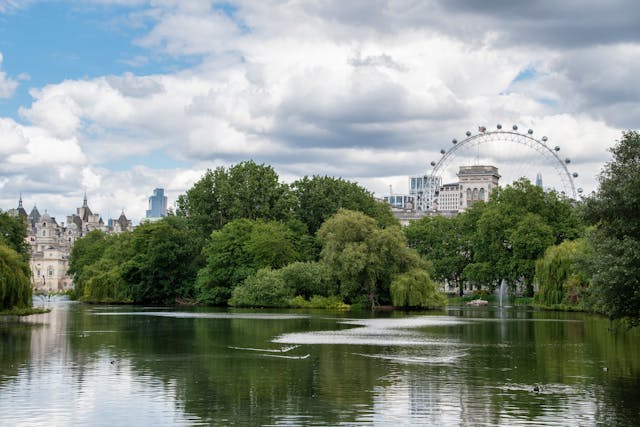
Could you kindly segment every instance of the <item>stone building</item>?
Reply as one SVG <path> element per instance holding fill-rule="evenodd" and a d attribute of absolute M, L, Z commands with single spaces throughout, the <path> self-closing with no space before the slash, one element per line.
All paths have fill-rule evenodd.
<path fill-rule="evenodd" d="M 458 182 L 460 194 L 460 211 L 463 211 L 479 201 L 487 202 L 492 191 L 499 187 L 499 182 L 500 176 L 497 167 L 484 165 L 477 165 L 473 166 L 460 166 L 458 174 L 459 182 Z"/>
<path fill-rule="evenodd" d="M 75 240 L 94 230 L 100 230 L 106 233 L 117 233 L 133 230 L 132 221 L 127 219 L 123 212 L 117 220 L 109 220 L 109 225 L 105 224 L 100 215 L 92 212 L 88 205 L 86 195 L 85 195 L 82 206 L 76 209 L 76 214 L 67 216 L 67 225 L 63 222 L 59 223 L 46 212 L 42 216 L 35 205 L 28 215 L 23 207 L 22 197 L 20 197 L 18 208 L 9 210 L 9 214 L 24 218 L 28 231 L 27 240 L 31 248 L 30 266 L 32 274 L 32 283 L 35 290 L 51 292 L 64 291 L 73 288 L 72 278 L 67 275 L 69 256 Z"/>

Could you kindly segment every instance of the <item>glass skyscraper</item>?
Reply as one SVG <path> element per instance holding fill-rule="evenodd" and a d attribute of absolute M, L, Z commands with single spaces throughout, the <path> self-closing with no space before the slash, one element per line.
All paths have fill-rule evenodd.
<path fill-rule="evenodd" d="M 164 189 L 160 188 L 153 189 L 153 195 L 149 199 L 149 208 L 146 212 L 146 218 L 156 218 L 165 217 L 167 214 L 167 198 L 164 194 Z"/>

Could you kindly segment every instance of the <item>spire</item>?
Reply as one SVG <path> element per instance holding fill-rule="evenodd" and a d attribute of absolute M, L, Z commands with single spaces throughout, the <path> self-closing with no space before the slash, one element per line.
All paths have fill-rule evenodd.
<path fill-rule="evenodd" d="M 85 191 L 84 196 L 83 203 L 83 207 L 88 207 L 87 200 L 87 196 Z"/>
<path fill-rule="evenodd" d="M 23 208 L 23 204 L 21 192 L 20 193 L 19 200 L 18 209 Z"/>

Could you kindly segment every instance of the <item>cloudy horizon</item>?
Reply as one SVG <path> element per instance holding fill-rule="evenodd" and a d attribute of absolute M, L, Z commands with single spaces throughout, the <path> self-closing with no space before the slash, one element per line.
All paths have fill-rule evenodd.
<path fill-rule="evenodd" d="M 571 158 L 570 171 L 580 174 L 575 183 L 587 193 L 597 188 L 597 177 L 623 130 L 638 128 L 640 89 L 633 78 L 640 72 L 640 35 L 635 22 L 640 5 L 630 0 L 563 2 L 540 0 L 523 3 L 500 0 L 479 2 L 459 0 L 365 0 L 337 1 L 255 0 L 223 1 L 138 0 L 30 1 L 0 0 L 0 210 L 15 208 L 21 193 L 26 211 L 35 206 L 62 221 L 79 207 L 86 192 L 90 208 L 105 218 L 117 218 L 122 210 L 137 223 L 143 216 L 154 187 L 164 188 L 171 204 L 208 170 L 249 160 L 271 165 L 285 183 L 307 175 L 330 175 L 357 182 L 377 195 L 408 193 L 408 176 L 430 173 L 430 161 L 438 161 L 453 139 L 464 140 L 466 131 L 517 124 L 521 133 L 533 128 L 535 138 L 548 137 L 550 146 L 560 145 L 562 158 Z M 556 180 L 548 162 L 511 146 L 494 159 L 506 180 L 510 165 L 533 181 L 539 170 L 550 187 Z M 455 176 L 456 163 L 446 176 Z M 473 154 L 458 161 L 473 161 Z M 476 161 L 486 155 L 477 151 Z"/>

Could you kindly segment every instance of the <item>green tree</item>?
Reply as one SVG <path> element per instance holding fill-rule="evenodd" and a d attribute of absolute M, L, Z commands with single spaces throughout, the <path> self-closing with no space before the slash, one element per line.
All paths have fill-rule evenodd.
<path fill-rule="evenodd" d="M 606 164 L 599 178 L 599 188 L 596 194 L 585 201 L 583 212 L 587 221 L 596 226 L 589 239 L 594 249 L 594 255 L 587 264 L 596 308 L 612 319 L 624 319 L 634 326 L 640 324 L 640 214 L 640 191 L 640 133 L 636 131 L 623 132 L 623 138 L 611 150 L 614 158 Z"/>
<path fill-rule="evenodd" d="M 476 228 L 472 238 L 473 262 L 481 265 L 465 268 L 465 277 L 476 282 L 483 278 L 492 282 L 485 283 L 491 291 L 503 280 L 507 281 L 513 290 L 518 283 L 530 297 L 533 293 L 533 279 L 535 272 L 535 260 L 542 256 L 548 246 L 578 237 L 584 229 L 576 210 L 569 201 L 554 192 L 545 192 L 525 179 L 521 179 L 493 193 L 489 202 L 476 213 L 477 217 Z M 491 266 L 490 272 L 486 269 Z"/>
<path fill-rule="evenodd" d="M 328 296 L 337 294 L 337 288 L 336 290 L 331 279 L 331 272 L 325 264 L 317 262 L 294 262 L 279 270 L 282 277 L 287 287 L 292 290 L 292 296 L 300 296 L 306 299 L 316 296 Z"/>
<path fill-rule="evenodd" d="M 30 279 L 30 271 L 28 263 L 25 261 L 23 256 L 13 249 L 0 242 L 0 310 L 15 308 L 27 308 L 32 306 L 32 295 Z"/>
<path fill-rule="evenodd" d="M 420 269 L 414 269 L 396 276 L 391 283 L 390 288 L 391 295 L 394 306 L 404 307 L 419 308 L 440 307 L 445 306 L 447 302 L 446 297 L 443 293 L 439 291 L 427 272 Z"/>
<path fill-rule="evenodd" d="M 433 279 L 457 287 L 463 292 L 463 273 L 465 268 L 471 261 L 471 246 L 470 237 L 473 229 L 468 226 L 467 215 L 463 213 L 455 217 L 433 216 L 435 217 L 426 216 L 420 220 L 411 222 L 404 230 L 409 246 L 415 249 L 421 255 L 433 263 Z"/>
<path fill-rule="evenodd" d="M 339 286 L 341 296 L 348 302 L 368 302 L 372 307 L 381 303 L 390 303 L 389 287 L 393 276 L 407 271 L 412 268 L 422 266 L 419 256 L 407 247 L 406 240 L 399 227 L 379 228 L 375 220 L 361 213 L 342 209 L 324 223 L 318 231 L 318 238 L 322 245 L 321 260 L 332 272 Z"/>
<path fill-rule="evenodd" d="M 558 245 L 549 247 L 545 252 L 544 256 L 536 261 L 535 272 L 535 278 L 538 285 L 538 291 L 535 296 L 536 303 L 548 306 L 563 304 L 579 304 L 588 285 L 586 274 L 581 269 L 580 263 L 588 256 L 590 247 L 585 239 L 578 239 L 564 242 Z"/>
<path fill-rule="evenodd" d="M 337 178 L 316 175 L 310 178 L 306 176 L 292 184 L 292 188 L 297 200 L 297 206 L 295 210 L 296 217 L 306 224 L 310 233 L 314 234 L 326 220 L 341 209 L 346 209 L 361 212 L 375 219 L 381 227 L 399 224 L 394 217 L 388 204 L 378 202 L 371 193 L 356 183 Z"/>
<path fill-rule="evenodd" d="M 4 212 L 0 212 L 0 242 L 17 252 L 25 261 L 28 261 L 30 257 L 30 246 L 26 243 L 27 233 L 27 225 L 24 218 L 20 217 L 14 217 Z"/>
<path fill-rule="evenodd" d="M 67 273 L 73 278 L 74 288 L 73 294 L 74 298 L 81 299 L 85 292 L 84 288 L 91 275 L 87 268 L 101 259 L 104 252 L 109 245 L 107 242 L 107 235 L 99 230 L 93 230 L 83 237 L 75 241 L 70 254 L 69 261 L 69 265 Z"/>
<path fill-rule="evenodd" d="M 122 267 L 122 277 L 131 288 L 132 301 L 138 304 L 147 304 L 164 305 L 175 304 L 178 300 L 194 298 L 195 294 L 194 286 L 196 275 L 200 265 L 200 247 L 193 242 L 197 240 L 192 229 L 188 227 L 185 218 L 170 216 L 156 222 L 143 224 L 136 228 L 132 234 L 130 248 L 132 256 Z"/>
<path fill-rule="evenodd" d="M 212 232 L 209 242 L 202 252 L 206 260 L 205 266 L 198 272 L 197 287 L 200 301 L 209 304 L 220 305 L 225 304 L 231 295 L 231 290 L 262 267 L 280 268 L 292 262 L 305 260 L 305 254 L 298 251 L 300 235 L 282 223 L 274 221 L 239 219 L 228 223 L 221 230 Z"/>
<path fill-rule="evenodd" d="M 201 236 L 208 237 L 213 230 L 219 230 L 227 223 L 236 219 L 288 220 L 295 205 L 295 200 L 288 186 L 278 181 L 278 176 L 271 166 L 257 164 L 252 161 L 245 161 L 227 169 L 220 167 L 212 171 L 210 170 L 183 195 L 178 196 L 178 214 L 187 217 L 193 227 L 199 231 Z"/>
<path fill-rule="evenodd" d="M 287 307 L 289 299 L 293 296 L 290 289 L 286 285 L 281 275 L 280 271 L 267 268 L 262 268 L 252 275 L 246 278 L 244 282 L 233 289 L 231 298 L 229 300 L 229 305 L 234 306 L 257 307 Z"/>

